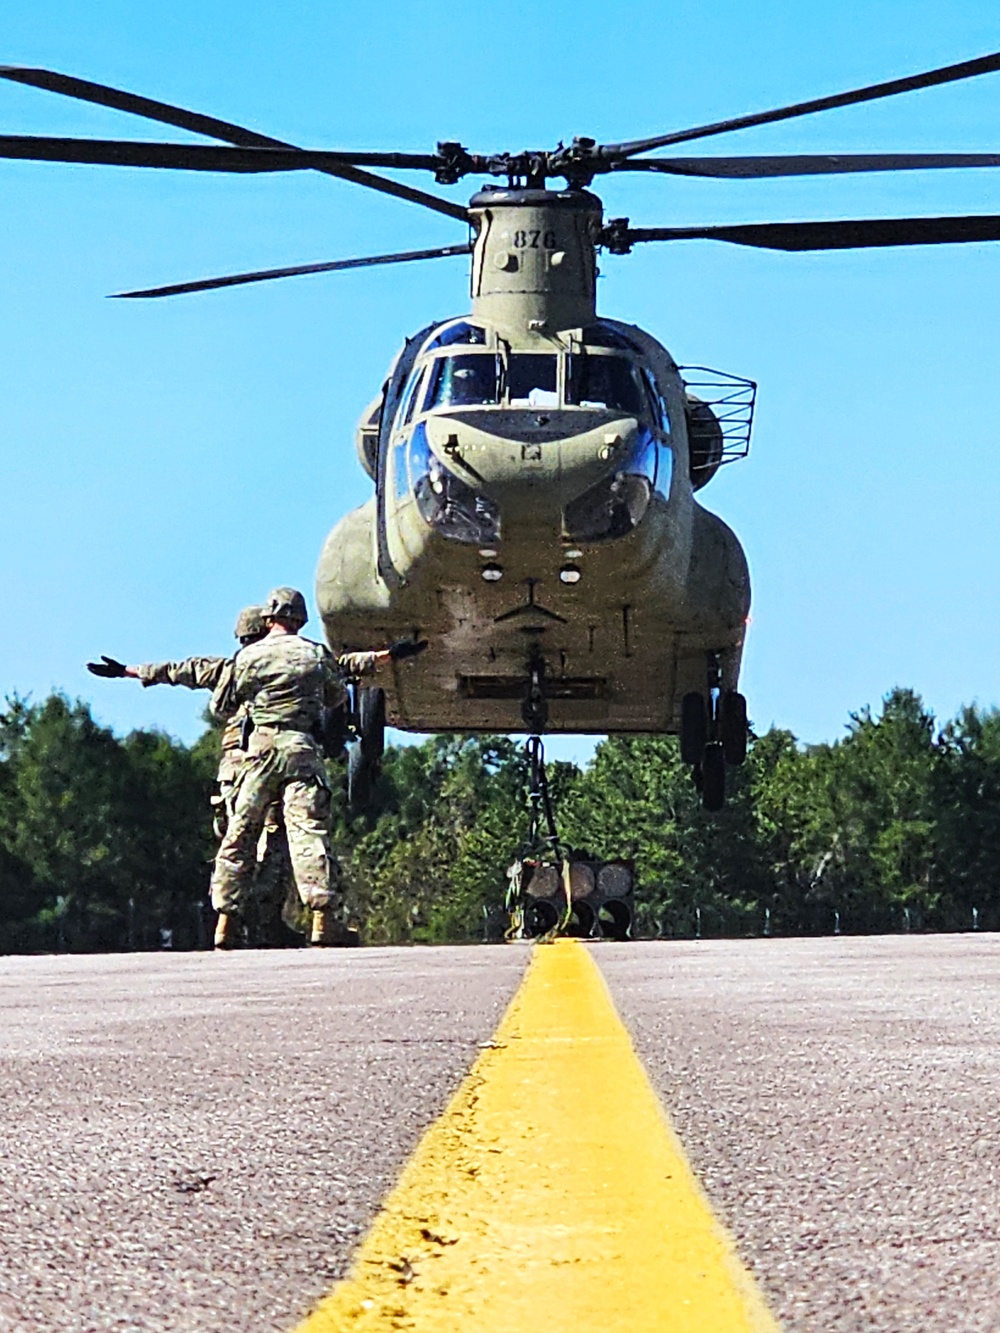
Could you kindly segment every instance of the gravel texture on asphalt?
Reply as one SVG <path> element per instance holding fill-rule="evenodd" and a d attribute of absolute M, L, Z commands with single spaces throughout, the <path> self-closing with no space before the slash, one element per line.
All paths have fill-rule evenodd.
<path fill-rule="evenodd" d="M 704 1185 L 789 1333 L 991 1333 L 1000 1329 L 1000 1116 L 1000 935 L 959 935 L 598 945 L 594 952 L 636 1046 Z"/>
<path fill-rule="evenodd" d="M 437 1116 L 495 1027 L 521 976 L 528 956 L 524 948 L 437 948 L 0 959 L 0 1329 L 5 1333 L 256 1333 L 289 1329 L 345 1271 L 349 1256 L 425 1127 Z"/>

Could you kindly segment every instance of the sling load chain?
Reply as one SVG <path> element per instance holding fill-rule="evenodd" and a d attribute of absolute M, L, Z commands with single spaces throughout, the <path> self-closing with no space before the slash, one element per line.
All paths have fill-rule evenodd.
<path fill-rule="evenodd" d="M 539 937 L 544 941 L 553 938 L 565 931 L 572 916 L 571 868 L 568 854 L 560 839 L 553 812 L 544 760 L 544 745 L 540 735 L 531 735 L 526 742 L 525 751 L 529 769 L 529 817 L 528 832 L 508 872 L 509 883 L 505 905 L 511 922 L 505 936 L 508 940 L 525 938 L 531 926 L 526 914 L 525 868 L 534 872 L 540 864 L 559 864 L 564 903 L 563 911 L 554 924 Z"/>

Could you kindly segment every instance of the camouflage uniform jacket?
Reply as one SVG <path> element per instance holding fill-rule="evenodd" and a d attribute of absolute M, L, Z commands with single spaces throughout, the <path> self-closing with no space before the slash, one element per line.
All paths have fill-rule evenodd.
<path fill-rule="evenodd" d="M 334 900 L 339 874 L 330 844 L 330 787 L 321 747 L 316 737 L 324 710 L 341 706 L 347 694 L 342 670 L 364 675 L 377 667 L 379 653 L 353 654 L 338 660 L 323 646 L 291 633 L 272 633 L 240 650 L 233 662 L 233 706 L 245 707 L 252 727 L 243 768 L 236 782 L 231 817 L 217 854 L 212 879 L 212 904 L 221 913 L 239 913 L 257 873 L 260 834 L 266 826 L 269 809 L 281 808 L 293 878 L 301 901 L 314 911 L 327 909 Z"/>
<path fill-rule="evenodd" d="M 232 665 L 232 658 L 214 657 L 192 657 L 185 660 L 143 664 L 136 668 L 138 676 L 144 687 L 161 684 L 197 689 L 215 690 L 219 684 L 225 668 Z"/>
<path fill-rule="evenodd" d="M 253 724 L 254 732 L 294 732 L 311 736 L 319 723 L 323 709 L 340 706 L 346 699 L 345 677 L 371 674 L 378 665 L 376 652 L 354 653 L 335 658 L 326 647 L 295 634 L 270 635 L 241 650 L 234 659 L 232 701 L 236 706 L 245 706 Z"/>
<path fill-rule="evenodd" d="M 141 664 L 137 669 L 138 677 L 144 687 L 160 684 L 178 685 L 191 689 L 210 689 L 212 693 L 209 709 L 213 717 L 224 724 L 220 742 L 221 753 L 218 780 L 222 782 L 232 782 L 242 762 L 244 750 L 244 733 L 245 709 L 236 706 L 232 698 L 233 671 L 234 659 L 218 657 L 193 657 L 182 661 Z"/>

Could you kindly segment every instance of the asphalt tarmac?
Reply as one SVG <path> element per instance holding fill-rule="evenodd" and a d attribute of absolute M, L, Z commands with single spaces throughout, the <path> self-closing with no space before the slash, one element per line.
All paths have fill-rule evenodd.
<path fill-rule="evenodd" d="M 523 972 L 526 947 L 486 949 L 352 950 L 0 959 L 0 1331 L 9 1333 L 261 1333 L 293 1327 L 346 1270 L 350 1255 L 426 1125 L 435 1118 L 494 1029 Z"/>
<path fill-rule="evenodd" d="M 425 1127 L 436 1117 L 491 1034 L 523 974 L 528 951 L 520 945 L 482 948 L 0 959 L 0 1330 L 4 1333 L 241 1333 L 290 1329 L 346 1270 L 351 1253 Z M 728 1226 L 785 1328 L 800 1333 L 976 1333 L 1000 1329 L 1000 1118 L 1000 936 L 970 935 L 596 945 L 594 955 L 717 1213 Z"/>
<path fill-rule="evenodd" d="M 786 1330 L 804 1333 L 995 1333 L 1000 1327 L 1000 935 L 967 935 L 769 940 L 599 946 L 596 952 L 621 1014 L 703 1184 Z"/>

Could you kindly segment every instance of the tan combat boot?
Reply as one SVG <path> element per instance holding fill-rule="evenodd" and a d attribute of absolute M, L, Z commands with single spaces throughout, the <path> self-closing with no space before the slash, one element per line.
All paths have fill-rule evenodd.
<path fill-rule="evenodd" d="M 358 945 L 360 941 L 358 932 L 347 927 L 340 921 L 332 909 L 317 909 L 312 912 L 312 926 L 310 940 L 310 945 L 325 947 L 350 947 Z"/>
<path fill-rule="evenodd" d="M 219 912 L 217 920 L 214 937 L 214 948 L 218 950 L 230 950 L 238 947 L 241 942 L 240 933 L 240 924 L 236 916 L 230 913 Z"/>

